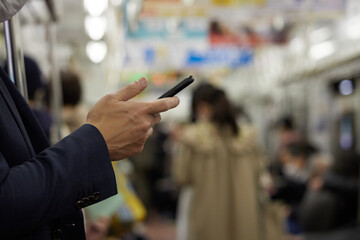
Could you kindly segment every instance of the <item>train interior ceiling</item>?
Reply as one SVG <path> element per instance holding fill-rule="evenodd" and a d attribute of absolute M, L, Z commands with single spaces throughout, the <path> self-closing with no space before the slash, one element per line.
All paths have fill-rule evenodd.
<path fill-rule="evenodd" d="M 192 90 L 201 83 L 209 82 L 225 90 L 234 105 L 243 109 L 252 124 L 256 127 L 259 141 L 266 155 L 274 154 L 277 145 L 274 127 L 282 116 L 291 116 L 300 132 L 323 152 L 336 156 L 342 150 L 360 150 L 360 84 L 360 1 L 356 0 L 128 0 L 29 0 L 16 17 L 16 33 L 23 53 L 37 60 L 47 82 L 64 69 L 70 69 L 81 76 L 83 90 L 83 103 L 90 107 L 105 94 L 113 92 L 145 75 L 150 83 L 148 89 L 137 98 L 146 101 L 155 99 L 181 79 L 193 75 L 197 83 L 179 94 L 181 103 L 177 110 L 164 113 L 162 118 L 171 125 L 177 122 L 183 123 L 189 121 Z M 5 34 L 0 36 L 0 60 L 4 63 L 7 59 Z M 5 26 L 1 24 L 0 29 L 4 30 Z"/>

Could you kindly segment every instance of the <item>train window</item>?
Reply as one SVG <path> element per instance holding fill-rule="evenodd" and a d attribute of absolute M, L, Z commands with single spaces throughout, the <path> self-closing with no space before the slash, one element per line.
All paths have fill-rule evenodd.
<path fill-rule="evenodd" d="M 353 78 L 349 79 L 338 80 L 332 83 L 331 86 L 333 90 L 334 93 L 337 94 L 341 95 L 346 96 L 350 95 L 354 93 L 356 87 L 356 83 Z"/>
<path fill-rule="evenodd" d="M 352 149 L 355 145 L 354 143 L 355 139 L 355 129 L 354 114 L 352 113 L 347 113 L 349 114 L 344 114 L 340 119 L 340 136 L 339 140 L 340 146 L 342 150 L 347 150 Z"/>

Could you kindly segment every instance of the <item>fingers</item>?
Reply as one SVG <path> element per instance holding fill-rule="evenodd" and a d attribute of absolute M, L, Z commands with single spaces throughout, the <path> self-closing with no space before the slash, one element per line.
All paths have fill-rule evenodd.
<path fill-rule="evenodd" d="M 153 128 L 150 128 L 147 133 L 146 135 L 146 139 L 150 137 L 153 133 L 154 129 L 153 131 Z"/>
<path fill-rule="evenodd" d="M 117 92 L 113 94 L 118 100 L 123 101 L 127 101 L 133 98 L 139 94 L 147 87 L 148 83 L 147 79 L 143 77 L 138 80 L 137 81 L 130 84 L 129 84 Z"/>
<path fill-rule="evenodd" d="M 151 114 L 156 114 L 167 111 L 178 106 L 179 103 L 179 99 L 176 97 L 172 97 L 170 98 L 166 98 L 158 100 L 151 102 L 147 103 L 149 104 L 149 109 L 148 113 Z"/>
<path fill-rule="evenodd" d="M 153 114 L 149 116 L 151 117 L 151 122 L 153 126 L 155 125 L 161 121 L 161 118 L 160 114 Z"/>
<path fill-rule="evenodd" d="M 142 124 L 139 124 L 139 131 L 133 131 L 132 137 L 133 136 L 135 140 L 136 138 L 136 142 L 142 142 L 144 143 L 148 137 L 149 138 L 152 135 L 154 130 L 153 129 L 154 126 L 161 121 L 161 117 L 160 114 L 155 114 L 151 115 L 149 114 L 143 119 Z"/>
<path fill-rule="evenodd" d="M 149 122 L 151 123 L 150 126 L 147 131 L 143 140 L 145 144 L 146 139 L 147 139 L 152 135 L 154 131 L 153 126 L 160 122 L 161 120 L 161 118 L 160 114 L 153 114 L 155 115 L 150 115 L 150 119 Z"/>
<path fill-rule="evenodd" d="M 150 119 L 149 118 L 150 125 L 149 129 L 148 129 L 146 134 L 145 136 L 145 140 L 150 137 L 153 133 L 154 132 L 153 127 L 155 125 L 161 121 L 161 117 L 160 114 L 156 114 L 152 115 L 149 115 Z"/>

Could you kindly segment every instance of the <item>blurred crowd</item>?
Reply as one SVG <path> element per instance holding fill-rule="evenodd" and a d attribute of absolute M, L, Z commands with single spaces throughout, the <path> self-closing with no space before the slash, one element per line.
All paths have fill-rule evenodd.
<path fill-rule="evenodd" d="M 296 120 L 289 116 L 279 116 L 279 120 L 270 127 L 276 132 L 275 144 L 277 148 L 272 152 L 262 146 L 256 129 L 247 116 L 230 102 L 225 91 L 204 81 L 193 88 L 190 118 L 188 122 L 179 122 L 170 124 L 164 122 L 156 126 L 142 153 L 113 165 L 116 175 L 119 194 L 105 201 L 85 209 L 86 222 L 88 239 L 150 239 L 147 233 L 147 228 L 152 221 L 164 221 L 177 227 L 172 239 L 181 240 L 216 240 L 223 239 L 246 240 L 313 239 L 360 239 L 358 228 L 359 156 L 355 150 L 339 151 L 335 156 L 323 151 L 304 136 L 296 126 Z M 79 75 L 68 69 L 61 72 L 61 79 L 63 95 L 62 132 L 64 136 L 85 123 L 87 108 L 82 102 L 82 80 Z M 40 68 L 32 58 L 26 57 L 25 62 L 28 84 L 29 102 L 49 138 L 52 138 L 52 112 L 49 102 L 50 88 L 42 76 Z"/>

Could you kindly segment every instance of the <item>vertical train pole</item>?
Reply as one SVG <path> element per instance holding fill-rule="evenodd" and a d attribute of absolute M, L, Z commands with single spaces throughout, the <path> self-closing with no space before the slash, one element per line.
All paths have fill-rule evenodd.
<path fill-rule="evenodd" d="M 51 80 L 51 90 L 52 94 L 51 99 L 51 104 L 53 111 L 53 119 L 54 129 L 53 142 L 57 142 L 63 138 L 61 129 L 62 127 L 62 114 L 61 116 L 62 110 L 62 89 L 61 85 L 60 74 L 57 63 L 56 55 L 57 33 L 57 27 L 55 22 L 51 22 L 46 25 L 47 38 L 49 43 L 49 61 L 51 65 L 51 72 L 50 76 Z"/>
<path fill-rule="evenodd" d="M 17 34 L 20 34 L 20 28 L 17 16 L 13 16 L 10 20 L 4 22 L 5 32 L 5 37 L 7 57 L 8 68 L 8 72 L 10 77 L 13 82 L 18 88 L 20 92 L 27 101 L 28 99 L 27 88 L 25 71 L 24 62 L 24 57 L 22 49 L 20 42 L 20 36 Z"/>

